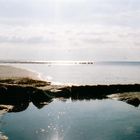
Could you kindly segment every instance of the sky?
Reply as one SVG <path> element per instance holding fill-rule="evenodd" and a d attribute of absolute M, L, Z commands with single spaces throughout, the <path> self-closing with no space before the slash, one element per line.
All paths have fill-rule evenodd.
<path fill-rule="evenodd" d="M 10 60 L 82 60 L 86 61 L 103 60 L 113 60 L 140 61 L 140 38 L 139 40 L 140 32 L 140 0 L 0 0 L 0 59 L 3 60 L 9 59 Z"/>

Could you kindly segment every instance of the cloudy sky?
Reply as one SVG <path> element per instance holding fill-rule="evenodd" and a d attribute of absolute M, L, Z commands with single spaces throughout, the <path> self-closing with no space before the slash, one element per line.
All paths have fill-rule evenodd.
<path fill-rule="evenodd" d="M 0 59 L 7 59 L 30 60 L 89 60 L 93 61 L 96 60 L 140 60 L 140 54 L 139 56 L 140 48 L 140 8 L 140 0 L 0 0 Z"/>

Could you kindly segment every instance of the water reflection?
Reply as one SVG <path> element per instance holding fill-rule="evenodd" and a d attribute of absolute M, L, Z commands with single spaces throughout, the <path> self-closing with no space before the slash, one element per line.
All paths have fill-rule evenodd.
<path fill-rule="evenodd" d="M 112 140 L 125 139 L 130 140 L 132 139 L 139 140 L 140 137 L 139 132 L 140 129 L 139 120 L 140 115 L 139 110 L 122 102 L 115 101 L 107 99 L 101 100 L 80 100 L 64 99 L 55 99 L 47 106 L 41 109 L 37 109 L 33 104 L 30 104 L 27 110 L 23 112 L 17 113 L 7 113 L 4 117 L 3 122 L 5 122 L 2 128 L 3 132 L 12 140 L 18 139 L 22 140 L 26 139 L 35 140 L 33 139 L 40 140 L 73 140 L 97 139 Z M 20 121 L 20 126 L 19 124 Z"/>
<path fill-rule="evenodd" d="M 23 102 L 19 104 L 5 104 L 3 107 L 3 103 L 1 107 L 1 102 L 0 105 L 0 110 L 6 109 L 8 113 L 9 112 L 20 112 L 26 110 L 29 106 L 30 102 Z M 40 109 L 49 104 L 51 101 L 45 102 L 37 102 L 33 101 L 32 103 L 39 109 Z M 8 109 L 9 105 L 13 107 L 12 108 Z"/>
<path fill-rule="evenodd" d="M 18 101 L 19 102 L 14 102 L 10 100 L 4 99 L 1 100 L 0 98 L 0 110 L 7 109 L 7 112 L 20 112 L 26 110 L 29 106 L 32 101 L 32 104 L 39 109 L 41 109 L 51 103 L 54 99 L 50 98 L 49 97 L 46 101 L 46 99 L 43 101 L 41 101 L 35 98 L 33 98 L 29 100 L 24 101 L 26 100 L 20 102 Z M 55 98 L 61 100 L 63 102 L 68 102 L 68 99 L 71 99 L 72 102 L 80 101 L 84 101 L 99 100 L 107 99 L 107 97 L 103 97 L 105 98 L 98 96 L 99 97 L 88 96 L 84 97 L 86 96 L 73 96 L 70 98 L 64 98 L 66 97 L 60 98 Z M 139 107 L 139 103 L 140 105 L 139 101 L 134 98 L 135 99 L 130 102 L 126 100 L 121 100 L 127 103 L 136 107 Z M 13 107 L 9 109 L 8 109 L 9 105 Z M 7 105 L 8 107 L 6 107 Z"/>

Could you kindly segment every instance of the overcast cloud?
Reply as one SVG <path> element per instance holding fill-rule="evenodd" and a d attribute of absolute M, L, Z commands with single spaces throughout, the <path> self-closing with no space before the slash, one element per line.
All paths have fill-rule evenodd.
<path fill-rule="evenodd" d="M 64 59 L 93 60 L 97 59 L 102 60 L 140 60 L 140 55 L 137 53 L 140 52 L 140 9 L 139 11 L 140 1 L 138 0 L 0 0 L 0 59 Z M 4 56 L 6 52 L 8 55 Z"/>

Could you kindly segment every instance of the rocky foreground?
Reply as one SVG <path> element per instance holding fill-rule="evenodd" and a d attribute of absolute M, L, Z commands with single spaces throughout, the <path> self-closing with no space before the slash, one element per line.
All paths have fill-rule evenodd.
<path fill-rule="evenodd" d="M 84 86 L 75 86 L 57 85 L 53 85 L 49 82 L 27 78 L 13 78 L 9 79 L 0 79 L 0 110 L 5 110 L 9 112 L 16 112 L 24 110 L 28 107 L 29 103 L 32 102 L 36 107 L 40 108 L 52 101 L 53 98 L 71 98 L 72 100 L 95 99 L 100 99 L 109 98 L 124 101 L 135 106 L 139 106 L 140 102 L 140 84 L 120 85 L 104 85 Z"/>

